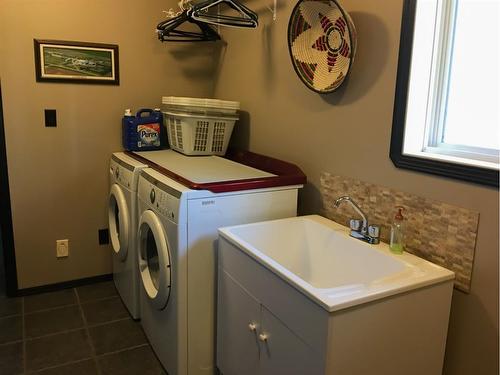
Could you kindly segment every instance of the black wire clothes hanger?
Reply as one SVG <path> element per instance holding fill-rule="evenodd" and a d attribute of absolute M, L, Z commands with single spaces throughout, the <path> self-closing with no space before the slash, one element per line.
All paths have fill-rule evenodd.
<path fill-rule="evenodd" d="M 194 5 L 191 9 L 191 17 L 195 20 L 216 25 L 234 27 L 239 27 L 254 28 L 258 26 L 258 15 L 254 12 L 236 0 L 208 0 Z M 209 13 L 210 10 L 216 7 L 218 8 L 221 4 L 225 4 L 237 12 L 237 15 L 230 15 Z"/>
<path fill-rule="evenodd" d="M 163 42 L 193 42 L 216 41 L 221 39 L 219 34 L 209 25 L 203 22 L 197 21 L 190 16 L 190 9 L 184 9 L 181 14 L 167 20 L 160 22 L 157 26 L 158 39 Z M 197 27 L 197 31 L 186 30 L 180 27 L 187 23 L 191 24 Z"/>
<path fill-rule="evenodd" d="M 170 18 L 159 23 L 156 30 L 160 41 L 175 42 L 191 42 L 214 41 L 221 40 L 220 36 L 217 32 L 211 25 L 250 28 L 255 28 L 258 24 L 258 15 L 247 7 L 235 0 L 206 0 L 195 5 L 191 5 L 192 0 L 182 0 L 179 2 L 180 12 L 176 13 L 171 9 L 167 12 Z M 218 11 L 221 4 L 225 4 L 237 12 L 237 15 L 225 15 L 209 13 L 216 6 Z M 192 32 L 192 27 L 187 31 L 185 24 L 196 25 L 196 30 Z"/>

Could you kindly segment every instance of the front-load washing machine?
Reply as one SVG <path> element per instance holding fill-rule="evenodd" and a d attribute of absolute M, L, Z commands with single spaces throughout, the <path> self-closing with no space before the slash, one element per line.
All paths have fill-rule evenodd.
<path fill-rule="evenodd" d="M 213 374 L 215 370 L 215 314 L 217 229 L 224 226 L 296 216 L 298 190 L 300 185 L 284 186 L 218 193 L 192 189 L 151 168 L 146 168 L 140 172 L 138 192 L 139 213 L 138 234 L 138 258 L 141 281 L 141 323 L 150 343 L 169 375 L 184 375 Z M 228 181 L 234 181 L 234 177 L 254 179 L 264 172 L 222 160 L 195 157 L 181 162 L 184 175 L 193 179 L 194 175 L 226 176 Z M 173 158 L 186 158 L 174 154 Z"/>
<path fill-rule="evenodd" d="M 134 319 L 140 319 L 139 284 L 139 279 L 137 263 L 137 243 L 136 239 L 137 229 L 137 188 L 139 173 L 146 165 L 121 152 L 112 154 L 110 165 L 110 187 L 108 211 L 110 238 L 113 250 L 113 279 L 118 292 L 124 304 Z"/>

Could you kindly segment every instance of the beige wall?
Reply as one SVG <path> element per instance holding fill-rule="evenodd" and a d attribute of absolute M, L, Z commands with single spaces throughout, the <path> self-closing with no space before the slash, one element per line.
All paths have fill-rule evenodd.
<path fill-rule="evenodd" d="M 498 374 L 498 194 L 497 190 L 394 168 L 388 157 L 400 26 L 401 0 L 370 1 L 344 0 L 343 4 L 351 14 L 359 32 L 358 54 L 349 81 L 335 94 L 321 96 L 307 90 L 295 75 L 289 59 L 286 41 L 286 26 L 294 2 L 279 0 L 278 20 L 274 23 L 265 7 L 271 0 L 248 0 L 248 5 L 259 11 L 261 24 L 258 30 L 223 30 L 227 45 L 222 51 L 219 45 L 162 45 L 154 38 L 154 26 L 161 18 L 161 10 L 175 6 L 176 1 L 150 0 L 145 2 L 106 0 L 96 2 L 49 0 L 0 0 L 0 63 L 19 286 L 23 288 L 102 274 L 110 272 L 110 248 L 97 245 L 97 229 L 107 227 L 106 210 L 108 183 L 108 159 L 111 152 L 120 149 L 120 119 L 124 107 L 155 106 L 162 95 L 210 96 L 215 80 L 217 97 L 239 100 L 248 113 L 238 125 L 234 140 L 241 146 L 297 163 L 308 175 L 310 182 L 301 197 L 301 212 L 320 212 L 319 173 L 325 171 L 351 176 L 479 211 L 481 215 L 471 294 L 454 293 L 445 369 L 446 374 Z M 77 40 L 120 44 L 121 86 L 104 86 L 34 83 L 33 38 Z M 64 260 L 55 259 L 55 239 L 70 238 L 70 257 Z M 59 125 L 56 129 L 43 127 L 43 108 L 57 108 Z M 217 69 L 213 64 L 223 55 L 223 62 Z"/>
<path fill-rule="evenodd" d="M 121 149 L 121 118 L 124 108 L 158 107 L 162 95 L 210 95 L 212 88 L 212 46 L 197 48 L 160 44 L 154 32 L 155 26 L 163 17 L 162 10 L 176 6 L 177 1 L 151 0 L 141 2 L 133 0 L 68 1 L 54 0 L 0 0 L 0 74 L 3 96 L 5 127 L 19 288 L 25 288 L 103 274 L 111 272 L 111 249 L 107 246 L 98 246 L 98 229 L 107 227 L 108 162 L 112 152 Z M 97 42 L 119 44 L 121 82 L 119 86 L 35 83 L 33 38 Z M 56 260 L 55 240 L 70 239 L 70 255 L 68 259 Z M 58 112 L 58 128 L 44 128 L 44 108 L 55 108 Z"/>
<path fill-rule="evenodd" d="M 267 0 L 248 1 L 249 6 L 259 11 L 261 24 L 258 30 L 223 30 L 227 46 L 215 93 L 217 97 L 241 100 L 243 109 L 249 112 L 237 126 L 234 141 L 255 151 L 291 161 L 301 166 L 311 182 L 301 195 L 301 209 L 303 213 L 319 212 L 321 208 L 319 190 L 319 173 L 325 171 L 350 176 L 481 212 L 471 294 L 454 292 L 445 367 L 445 373 L 457 375 L 484 374 L 498 374 L 498 276 L 499 226 L 498 215 L 499 199 L 497 190 L 395 168 L 389 158 L 389 149 L 401 14 L 402 0 L 369 1 L 363 0 L 342 0 L 351 15 L 359 33 L 358 53 L 350 78 L 339 91 L 323 97 L 308 90 L 297 78 L 289 58 L 286 35 L 288 18 L 296 1 L 277 1 L 280 8 L 277 21 L 273 23 L 264 6 L 272 2 Z"/>

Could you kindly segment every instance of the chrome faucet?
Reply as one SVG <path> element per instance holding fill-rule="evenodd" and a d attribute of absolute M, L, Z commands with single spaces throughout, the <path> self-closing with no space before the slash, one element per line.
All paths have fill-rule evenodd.
<path fill-rule="evenodd" d="M 367 233 L 368 221 L 365 214 L 363 212 L 357 204 L 353 201 L 351 197 L 347 196 L 343 196 L 337 199 L 336 199 L 334 203 L 334 207 L 337 208 L 339 207 L 341 203 L 345 201 L 349 203 L 362 218 L 362 222 L 361 229 L 359 230 L 362 234 L 366 234 Z"/>
<path fill-rule="evenodd" d="M 377 225 L 369 225 L 367 217 L 361 209 L 351 197 L 347 196 L 342 196 L 335 200 L 334 205 L 335 208 L 338 208 L 343 201 L 348 202 L 362 218 L 362 220 L 356 219 L 350 219 L 350 236 L 357 239 L 367 242 L 371 244 L 379 244 L 380 227 Z"/>

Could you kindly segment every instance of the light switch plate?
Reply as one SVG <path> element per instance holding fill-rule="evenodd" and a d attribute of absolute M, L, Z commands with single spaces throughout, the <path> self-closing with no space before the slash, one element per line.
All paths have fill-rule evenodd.
<path fill-rule="evenodd" d="M 45 126 L 48 127 L 57 127 L 57 114 L 55 109 L 45 109 L 44 113 L 45 115 Z"/>

